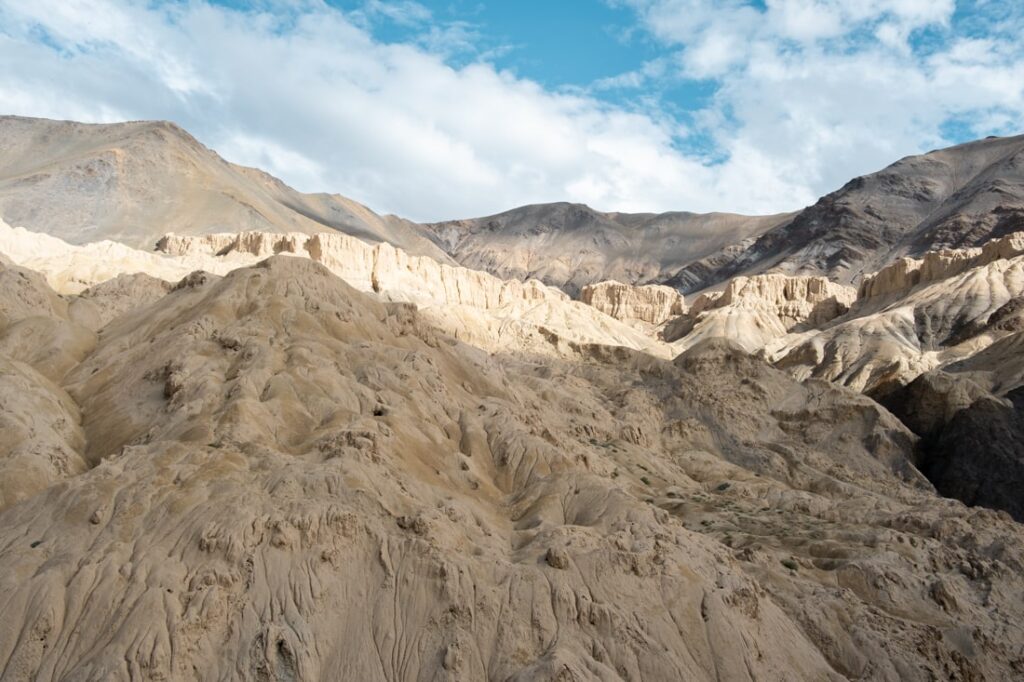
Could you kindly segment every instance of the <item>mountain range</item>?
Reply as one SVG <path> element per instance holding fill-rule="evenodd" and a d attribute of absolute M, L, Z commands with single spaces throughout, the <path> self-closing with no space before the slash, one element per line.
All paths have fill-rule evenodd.
<path fill-rule="evenodd" d="M 389 242 L 411 253 L 482 270 L 503 278 L 535 278 L 576 295 L 583 286 L 610 279 L 630 284 L 664 283 L 689 293 L 719 286 L 730 277 L 771 272 L 823 275 L 850 284 L 903 256 L 918 257 L 932 249 L 973 246 L 1024 228 L 1024 136 L 986 139 L 903 159 L 876 173 L 857 178 L 803 210 L 772 216 L 685 213 L 641 214 L 602 213 L 584 205 L 564 203 L 525 206 L 492 216 L 421 225 L 393 216 L 381 216 L 353 200 L 334 194 L 302 194 L 262 171 L 228 163 L 174 124 L 159 122 L 94 125 L 0 116 L 0 217 L 8 223 L 44 232 L 73 243 L 111 239 L 148 249 L 165 233 L 192 235 L 239 230 L 315 233 L 329 228 L 373 242 Z"/>
<path fill-rule="evenodd" d="M 524 207 L 486 218 L 424 224 L 381 215 L 338 195 L 300 193 L 261 171 L 230 164 L 172 123 L 148 122 L 96 125 L 8 117 L 0 119 L 0 618 L 0 679 L 505 680 L 1009 680 L 1024 674 L 1024 282 L 1024 137 L 987 139 L 901 160 L 794 213 L 774 216 L 604 213 L 570 202 Z"/>

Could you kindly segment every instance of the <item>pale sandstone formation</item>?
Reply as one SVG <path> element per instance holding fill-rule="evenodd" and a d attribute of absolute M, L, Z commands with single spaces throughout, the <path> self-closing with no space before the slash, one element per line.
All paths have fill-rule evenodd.
<path fill-rule="evenodd" d="M 174 282 L 199 269 L 219 276 L 277 253 L 317 260 L 358 289 L 376 294 L 387 300 L 414 303 L 451 335 L 492 351 L 549 354 L 558 353 L 559 341 L 619 345 L 667 356 L 669 348 L 655 338 L 568 297 L 564 292 L 536 281 L 501 280 L 489 274 L 410 255 L 388 244 L 372 245 L 347 235 L 332 232 L 314 235 L 253 232 L 196 236 L 167 235 L 159 241 L 160 253 L 143 252 L 111 241 L 77 246 L 0 223 L 0 252 L 14 261 L 45 273 L 51 286 L 64 293 L 77 293 L 122 274 L 141 273 Z"/>
<path fill-rule="evenodd" d="M 620 345 L 665 356 L 670 351 L 656 339 L 567 296 L 564 292 L 536 281 L 503 280 L 481 271 L 440 263 L 430 258 L 413 256 L 386 244 L 370 244 L 343 234 L 325 233 L 310 236 L 301 234 L 238 233 L 191 237 L 167 234 L 157 245 L 166 254 L 182 257 L 265 257 L 276 254 L 302 255 L 321 263 L 358 290 L 371 291 L 391 301 L 414 302 L 436 324 L 455 337 L 488 350 L 550 354 L 557 346 L 551 335 L 568 342 Z"/>
<path fill-rule="evenodd" d="M 822 330 L 778 339 L 767 346 L 766 352 L 776 365 L 790 370 L 799 378 L 810 376 L 836 381 L 857 390 L 876 391 L 908 383 L 923 372 L 966 359 L 1016 329 L 1012 325 L 1001 328 L 999 321 L 1004 318 L 1017 319 L 1019 311 L 1006 315 L 1024 293 L 1024 256 L 993 260 L 967 270 L 954 266 L 959 274 L 907 287 L 893 287 L 888 293 L 904 291 L 903 296 L 874 298 L 878 290 L 857 302 L 852 311 L 839 322 Z M 962 260 L 948 253 L 941 258 L 946 263 L 964 262 L 980 254 L 967 254 Z M 897 281 L 893 273 L 906 271 L 894 269 L 878 281 Z M 922 261 L 937 263 L 938 257 Z"/>
<path fill-rule="evenodd" d="M 580 293 L 580 300 L 585 303 L 616 319 L 626 322 L 639 322 L 657 326 L 686 312 L 686 308 L 683 296 L 670 287 L 655 285 L 634 286 L 611 280 L 584 286 Z"/>
<path fill-rule="evenodd" d="M 820 325 L 846 312 L 856 299 L 856 292 L 853 288 L 834 283 L 824 277 L 808 276 L 790 276 L 779 274 L 768 274 L 751 277 L 737 277 L 728 282 L 718 297 L 700 296 L 693 306 L 693 312 L 700 313 L 703 309 L 733 306 L 766 310 L 774 314 L 788 330 L 802 323 L 812 326 Z"/>
<path fill-rule="evenodd" d="M 62 382 L 82 412 L 80 454 L 93 468 L 0 511 L 0 676 L 6 679 L 247 679 L 280 680 L 530 679 L 841 680 L 1011 679 L 1020 670 L 1024 607 L 1018 598 L 1024 563 L 1024 530 L 1003 516 L 937 497 L 911 464 L 914 437 L 888 413 L 863 396 L 819 381 L 801 384 L 723 341 L 706 341 L 671 362 L 619 347 L 577 346 L 582 362 L 535 362 L 488 355 L 438 333 L 415 309 L 358 293 L 315 261 L 278 257 L 221 277 L 197 276 L 105 325 L 98 345 Z"/>
<path fill-rule="evenodd" d="M 104 241 L 80 245 L 73 245 L 55 237 L 8 225 L 0 220 L 0 253 L 22 266 L 42 273 L 51 287 L 62 294 L 74 294 L 123 274 L 142 273 L 168 281 L 177 281 L 191 272 L 201 269 L 223 275 L 235 268 L 254 263 L 257 259 L 248 255 L 228 255 L 218 258 L 207 255 L 194 255 L 170 258 L 158 253 L 142 251 L 117 242 Z"/>
<path fill-rule="evenodd" d="M 1024 254 L 1024 232 L 1017 232 L 991 241 L 978 248 L 950 249 L 928 252 L 921 259 L 901 258 L 876 273 L 866 276 L 860 284 L 857 297 L 864 301 L 906 293 L 912 288 L 950 278 L 971 269 L 985 265 L 1001 259 L 1008 259 Z"/>
<path fill-rule="evenodd" d="M 738 277 L 729 281 L 722 291 L 704 293 L 697 297 L 687 314 L 666 326 L 664 338 L 672 343 L 677 353 L 707 338 L 729 338 L 749 352 L 757 351 L 774 339 L 782 337 L 799 326 L 817 326 L 846 312 L 856 297 L 854 289 L 833 283 L 822 277 L 771 274 L 752 277 Z"/>

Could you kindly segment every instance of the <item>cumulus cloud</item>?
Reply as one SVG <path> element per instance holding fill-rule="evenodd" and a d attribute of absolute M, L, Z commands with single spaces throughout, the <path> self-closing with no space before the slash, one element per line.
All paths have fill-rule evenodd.
<path fill-rule="evenodd" d="M 710 105 L 696 117 L 703 130 L 732 160 L 753 150 L 772 163 L 791 185 L 822 194 L 854 175 L 877 169 L 895 158 L 950 143 L 944 132 L 952 121 L 973 135 L 1024 133 L 1024 49 L 1019 40 L 1024 18 L 1008 4 L 997 1 L 955 4 L 952 0 L 768 0 L 761 6 L 738 0 L 628 0 L 651 35 L 677 53 L 675 79 L 713 81 L 717 90 Z"/>
<path fill-rule="evenodd" d="M 1008 130 L 1021 121 L 1021 53 L 1009 36 L 1021 23 L 1011 14 L 967 38 L 951 30 L 952 4 L 941 0 L 770 0 L 764 9 L 736 0 L 630 0 L 643 27 L 666 47 L 664 56 L 628 74 L 612 75 L 588 88 L 553 90 L 495 66 L 485 53 L 474 53 L 474 32 L 467 23 L 439 23 L 423 5 L 406 0 L 374 0 L 346 13 L 317 0 L 291 4 L 268 0 L 247 11 L 201 2 L 153 4 L 111 0 L 0 0 L 0 93 L 8 113 L 94 121 L 151 118 L 174 119 L 232 161 L 259 166 L 306 191 L 337 191 L 379 209 L 422 220 L 480 215 L 535 201 L 574 200 L 611 210 L 724 210 L 761 213 L 796 209 L 856 174 L 942 141 L 942 125 L 952 118 L 968 118 L 978 133 Z M 716 96 L 685 125 L 641 93 L 629 107 L 601 94 L 675 79 L 713 81 Z M 373 26 L 384 19 L 402 27 L 409 39 L 388 43 L 374 37 Z M 687 149 L 694 133 L 714 140 L 711 158 Z M 935 33 L 939 42 L 924 49 L 911 39 L 923 30 Z"/>

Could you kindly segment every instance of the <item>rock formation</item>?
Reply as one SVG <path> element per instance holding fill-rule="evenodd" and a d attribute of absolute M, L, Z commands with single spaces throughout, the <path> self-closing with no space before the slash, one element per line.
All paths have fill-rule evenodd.
<path fill-rule="evenodd" d="M 925 371 L 964 360 L 1015 329 L 1021 311 L 1017 302 L 1024 293 L 1024 255 L 997 259 L 990 254 L 1014 254 L 1014 249 L 1002 250 L 1020 237 L 1013 237 L 984 253 L 973 250 L 961 255 L 947 251 L 916 263 L 898 263 L 866 281 L 861 290 L 861 296 L 847 315 L 818 331 L 786 338 L 769 349 L 778 366 L 791 369 L 799 376 L 812 376 L 839 382 L 858 390 L 877 391 L 908 383 Z M 942 277 L 943 272 L 952 272 L 952 276 Z"/>
<path fill-rule="evenodd" d="M 664 337 L 678 352 L 706 338 L 728 338 L 751 353 L 764 348 L 769 342 L 801 327 L 816 327 L 846 312 L 856 296 L 852 288 L 833 283 L 822 277 L 790 276 L 772 274 L 753 277 L 739 277 L 729 282 L 722 291 L 705 293 L 696 298 L 689 311 L 666 327 Z"/>
<path fill-rule="evenodd" d="M 801 384 L 724 341 L 705 341 L 671 362 L 622 348 L 589 347 L 589 362 L 534 362 L 487 355 L 442 335 L 407 304 L 382 302 L 355 290 L 312 259 L 279 256 L 226 275 L 188 277 L 167 294 L 109 321 L 94 348 L 60 382 L 81 414 L 80 438 L 67 441 L 89 468 L 0 511 L 0 669 L 4 678 L 343 679 L 685 679 L 1012 678 L 1019 667 L 1024 606 L 1016 599 L 1024 558 L 1024 532 L 1008 518 L 937 497 L 912 464 L 914 436 L 868 398 L 821 382 Z"/>
<path fill-rule="evenodd" d="M 610 280 L 582 287 L 580 295 L 581 301 L 618 320 L 629 322 L 639 322 L 657 326 L 686 312 L 684 297 L 672 288 L 656 285 L 634 286 Z"/>

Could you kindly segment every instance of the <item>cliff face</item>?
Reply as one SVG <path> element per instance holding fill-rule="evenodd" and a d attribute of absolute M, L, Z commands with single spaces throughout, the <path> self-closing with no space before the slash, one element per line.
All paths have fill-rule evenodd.
<path fill-rule="evenodd" d="M 794 276 L 773 274 L 751 277 L 738 277 L 728 283 L 722 291 L 700 294 L 686 314 L 669 323 L 663 333 L 665 340 L 672 342 L 674 351 L 679 352 L 707 338 L 728 338 L 749 352 L 756 352 L 773 340 L 784 336 L 795 329 L 820 325 L 844 313 L 855 298 L 855 289 L 833 283 L 822 277 Z"/>
<path fill-rule="evenodd" d="M 158 242 L 158 249 L 167 254 L 186 257 L 194 255 L 226 257 L 235 254 L 260 259 L 281 254 L 307 257 L 322 264 L 357 289 L 385 295 L 392 300 L 413 302 L 423 305 L 462 305 L 489 310 L 511 307 L 518 308 L 544 302 L 569 302 L 566 293 L 535 281 L 503 280 L 487 273 L 441 263 L 431 258 L 411 255 L 388 244 L 371 244 L 347 235 L 328 233 L 309 235 L 292 233 L 282 235 L 259 232 L 194 236 L 167 235 Z"/>
<path fill-rule="evenodd" d="M 875 299 L 907 292 L 914 287 L 950 278 L 972 268 L 979 267 L 1000 259 L 1006 259 L 1024 254 L 1024 232 L 1017 232 L 991 241 L 979 248 L 945 249 L 926 253 L 920 259 L 901 258 L 876 273 L 865 276 L 858 289 L 858 298 L 864 300 Z"/>
<path fill-rule="evenodd" d="M 424 315 L 452 336 L 490 351 L 519 352 L 544 355 L 574 353 L 571 344 L 600 344 L 627 347 L 665 356 L 670 350 L 653 337 L 537 281 L 502 280 L 494 276 L 407 253 L 388 244 L 370 244 L 339 232 L 318 234 L 249 232 L 195 236 L 167 235 L 158 242 L 160 252 L 144 252 L 111 241 L 73 247 L 59 239 L 0 224 L 0 249 L 16 262 L 44 273 L 49 283 L 63 293 L 76 294 L 119 275 L 144 272 L 174 283 L 198 269 L 219 276 L 276 254 L 316 260 L 360 291 L 371 292 L 388 301 L 412 303 L 424 309 Z"/>
<path fill-rule="evenodd" d="M 719 296 L 701 296 L 695 303 L 692 312 L 697 313 L 707 309 L 735 306 L 769 311 L 776 315 L 787 329 L 802 323 L 818 325 L 845 313 L 857 298 L 856 292 L 853 288 L 837 284 L 824 277 L 810 276 L 788 276 L 780 274 L 770 274 L 751 277 L 738 277 L 729 281 Z"/>
<path fill-rule="evenodd" d="M 623 321 L 633 321 L 646 323 L 657 326 L 686 312 L 686 308 L 683 296 L 670 287 L 655 285 L 634 286 L 611 280 L 595 284 L 584 286 L 580 295 L 581 301 L 596 308 L 607 315 Z"/>
<path fill-rule="evenodd" d="M 844 318 L 816 332 L 782 339 L 780 345 L 768 349 L 778 366 L 788 368 L 800 377 L 813 376 L 876 394 L 905 384 L 924 372 L 969 358 L 999 339 L 1020 329 L 1022 311 L 1018 301 L 1024 293 L 1024 255 L 1000 259 L 999 254 L 1015 252 L 1015 238 L 985 251 L 973 249 L 960 253 L 946 251 L 925 257 L 918 261 L 897 263 L 869 279 L 861 289 L 863 295 Z"/>

